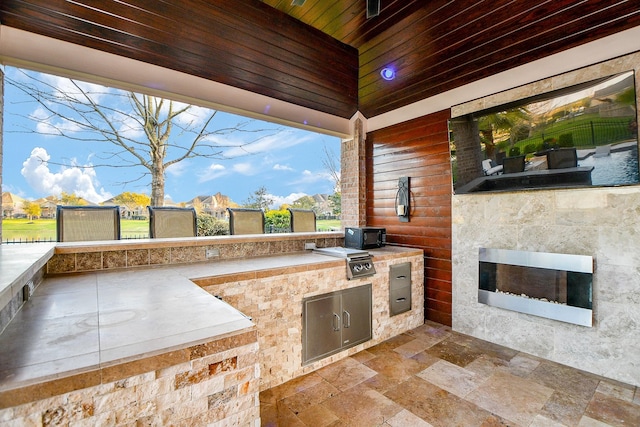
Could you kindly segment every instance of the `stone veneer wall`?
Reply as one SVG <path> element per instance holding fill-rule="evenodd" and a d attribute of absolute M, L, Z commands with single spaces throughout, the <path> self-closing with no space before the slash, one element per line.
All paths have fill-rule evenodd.
<path fill-rule="evenodd" d="M 375 256 L 376 276 L 354 280 L 346 280 L 344 264 L 334 268 L 300 271 L 293 268 L 280 275 L 255 274 L 219 276 L 209 279 L 200 279 L 195 282 L 212 294 L 220 297 L 231 305 L 250 317 L 257 326 L 260 351 L 260 390 L 265 390 L 315 370 L 423 324 L 424 318 L 423 258 L 420 254 L 409 256 L 405 254 Z M 302 367 L 302 299 L 308 297 L 362 285 L 372 282 L 372 340 Z M 412 297 L 412 309 L 408 312 L 389 317 L 389 265 L 411 261 Z"/>
<path fill-rule="evenodd" d="M 47 274 L 51 275 L 60 274 L 177 264 L 230 259 L 242 259 L 255 256 L 300 252 L 305 250 L 305 243 L 314 242 L 318 248 L 339 246 L 343 244 L 343 233 L 326 233 L 273 234 L 256 237 L 231 236 L 211 237 L 200 237 L 189 239 L 151 239 L 116 242 L 109 242 L 108 247 L 96 243 L 88 242 L 67 245 L 58 244 L 54 255 L 47 264 Z"/>
<path fill-rule="evenodd" d="M 0 411 L 0 426 L 56 426 L 65 425 L 81 426 L 112 425 L 155 426 L 177 425 L 200 426 L 260 426 L 257 353 L 256 333 L 254 332 L 218 339 L 210 342 L 132 362 L 104 368 L 97 372 L 76 375 L 68 378 L 62 378 L 16 391 L 7 391 L 0 393 Z"/>
<path fill-rule="evenodd" d="M 551 360 L 631 384 L 640 386 L 640 302 L 640 186 L 617 188 L 594 188 L 528 191 L 482 194 L 455 195 L 452 200 L 453 322 L 454 330 Z M 478 247 L 587 255 L 594 257 L 595 269 L 593 280 L 593 327 L 589 328 L 518 313 L 477 303 L 478 277 Z M 640 63 L 640 52 L 551 78 L 454 108 L 452 117 L 563 86 L 637 68 Z M 636 88 L 640 87 L 636 71 Z"/>

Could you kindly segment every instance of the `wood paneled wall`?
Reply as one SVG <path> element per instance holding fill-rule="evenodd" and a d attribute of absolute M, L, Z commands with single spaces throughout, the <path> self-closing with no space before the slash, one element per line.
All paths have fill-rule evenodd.
<path fill-rule="evenodd" d="M 71 2 L 59 0 L 1 0 L 0 5 L 0 24 L 179 71 L 345 118 L 350 118 L 357 110 L 358 53 L 356 49 L 257 0 L 210 1 L 188 0 L 175 1 L 155 0 L 126 0 L 118 1 L 100 0 Z"/>
<path fill-rule="evenodd" d="M 376 131 L 367 133 L 367 225 L 385 227 L 387 231 L 387 239 L 390 244 L 420 248 L 424 250 L 425 270 L 425 318 L 451 326 L 451 201 L 452 189 L 450 156 L 447 126 L 450 112 L 446 110 Z M 398 177 L 410 176 L 411 196 L 411 214 L 409 223 L 400 223 L 395 213 L 395 197 L 398 186 Z"/>

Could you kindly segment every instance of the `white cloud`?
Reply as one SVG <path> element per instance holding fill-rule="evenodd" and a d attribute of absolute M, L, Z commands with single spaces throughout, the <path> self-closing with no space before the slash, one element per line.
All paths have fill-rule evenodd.
<path fill-rule="evenodd" d="M 191 105 L 187 111 L 177 116 L 176 120 L 181 126 L 192 127 L 190 126 L 198 127 L 202 126 L 209 117 L 213 114 L 214 110 L 207 108 Z M 173 101 L 173 107 L 174 111 L 182 109 L 189 105 L 184 103 Z M 167 102 L 165 107 L 169 107 Z"/>
<path fill-rule="evenodd" d="M 278 196 L 270 194 L 266 196 L 270 198 L 275 201 L 269 208 L 276 209 L 282 205 L 287 204 L 291 205 L 295 201 L 308 194 L 304 193 L 292 193 L 287 196 Z"/>
<path fill-rule="evenodd" d="M 53 87 L 58 91 L 54 94 L 59 98 L 64 98 L 71 94 L 77 97 L 84 97 L 78 89 L 79 86 L 83 91 L 89 95 L 93 102 L 100 104 L 101 100 L 108 94 L 113 92 L 115 90 L 97 84 L 73 80 L 76 84 L 75 86 L 70 79 L 49 74 L 39 74 L 38 78 L 39 78 Z"/>
<path fill-rule="evenodd" d="M 201 183 L 210 181 L 219 178 L 228 174 L 229 172 L 224 165 L 213 163 L 209 167 L 199 174 L 198 182 Z"/>
<path fill-rule="evenodd" d="M 183 161 L 176 163 L 171 164 L 170 166 L 165 169 L 165 172 L 175 177 L 179 177 L 183 175 L 189 168 L 189 166 L 188 161 L 184 160 Z"/>
<path fill-rule="evenodd" d="M 70 121 L 61 119 L 55 120 L 53 116 L 42 107 L 37 107 L 30 116 L 36 121 L 36 132 L 43 135 L 60 135 L 63 133 L 70 133 L 77 132 L 81 130 L 77 124 Z"/>
<path fill-rule="evenodd" d="M 60 195 L 63 191 L 67 193 L 73 193 L 80 197 L 95 203 L 98 203 L 112 197 L 112 194 L 101 188 L 98 191 L 96 188 L 99 184 L 95 171 L 91 165 L 85 165 L 89 167 L 82 167 L 74 166 L 61 168 L 60 172 L 55 173 L 50 171 L 48 164 L 50 156 L 44 148 L 36 147 L 32 151 L 29 157 L 23 163 L 23 167 L 21 173 L 29 185 L 43 196 L 52 195 Z"/>
<path fill-rule="evenodd" d="M 283 132 L 272 135 L 269 135 L 257 141 L 249 143 L 240 140 L 230 141 L 227 139 L 224 141 L 227 146 L 231 145 L 235 147 L 224 151 L 223 155 L 228 158 L 232 158 L 252 154 L 268 153 L 286 149 L 305 142 L 312 138 L 309 136 L 302 136 L 294 132 Z"/>
<path fill-rule="evenodd" d="M 243 162 L 245 163 L 238 163 L 233 165 L 233 170 L 238 173 L 249 176 L 251 175 L 255 175 L 258 171 L 252 164 L 248 162 Z"/>
<path fill-rule="evenodd" d="M 273 170 L 282 171 L 294 171 L 294 169 L 288 166 L 279 164 L 275 164 L 273 167 Z"/>

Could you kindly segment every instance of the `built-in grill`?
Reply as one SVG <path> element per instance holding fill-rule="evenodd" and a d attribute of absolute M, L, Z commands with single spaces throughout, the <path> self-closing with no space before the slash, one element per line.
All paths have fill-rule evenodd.
<path fill-rule="evenodd" d="M 347 279 L 352 280 L 350 279 L 365 277 L 374 275 L 376 273 L 371 254 L 367 251 L 358 249 L 339 247 L 331 247 L 327 248 L 317 248 L 313 252 L 329 256 L 346 259 L 346 263 Z"/>

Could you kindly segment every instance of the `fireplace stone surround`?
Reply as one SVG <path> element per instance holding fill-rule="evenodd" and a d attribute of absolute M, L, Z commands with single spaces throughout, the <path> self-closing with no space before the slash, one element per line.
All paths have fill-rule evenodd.
<path fill-rule="evenodd" d="M 617 187 L 519 191 L 501 193 L 452 195 L 452 320 L 453 330 L 616 380 L 640 386 L 640 306 L 640 185 Z M 593 276 L 593 324 L 591 328 L 489 306 L 478 302 L 479 272 L 479 251 L 481 247 L 517 250 L 589 255 L 598 261 Z M 631 54 L 453 107 L 451 117 L 456 117 L 550 90 L 636 68 L 640 65 L 640 52 Z M 636 72 L 636 87 L 640 87 L 638 70 Z"/>

